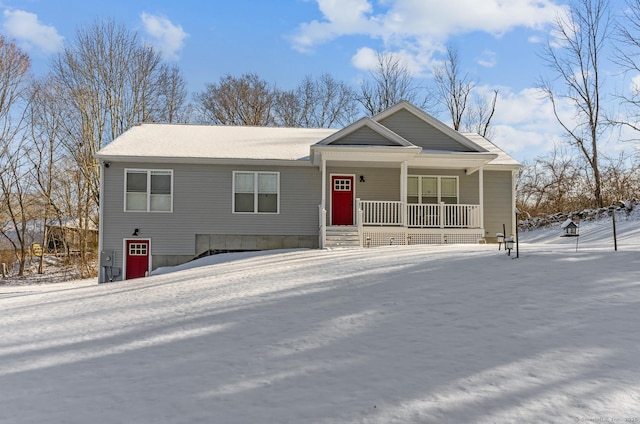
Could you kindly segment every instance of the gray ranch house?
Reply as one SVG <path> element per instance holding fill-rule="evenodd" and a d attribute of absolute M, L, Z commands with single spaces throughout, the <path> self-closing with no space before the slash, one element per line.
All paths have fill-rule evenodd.
<path fill-rule="evenodd" d="M 496 232 L 515 231 L 515 175 L 521 165 L 488 140 L 476 134 L 459 133 L 410 103 L 402 102 L 371 118 L 364 118 L 342 129 L 323 129 L 154 124 L 134 126 L 96 154 L 101 166 L 99 251 L 100 255 L 100 282 L 138 278 L 161 266 L 176 265 L 209 253 L 288 248 L 325 248 L 339 246 L 373 247 L 383 245 L 474 243 L 494 240 Z"/>

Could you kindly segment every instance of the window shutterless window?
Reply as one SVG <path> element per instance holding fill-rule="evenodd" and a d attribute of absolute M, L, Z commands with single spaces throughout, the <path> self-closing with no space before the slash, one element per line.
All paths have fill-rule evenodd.
<path fill-rule="evenodd" d="M 255 172 L 233 171 L 233 213 L 279 213 L 279 172 Z"/>
<path fill-rule="evenodd" d="M 453 176 L 452 177 L 444 176 L 409 176 L 407 188 L 407 203 L 436 204 L 442 202 L 449 204 L 458 204 L 458 178 Z"/>
<path fill-rule="evenodd" d="M 172 190 L 173 170 L 153 170 L 125 169 L 125 211 L 162 212 L 172 212 Z"/>

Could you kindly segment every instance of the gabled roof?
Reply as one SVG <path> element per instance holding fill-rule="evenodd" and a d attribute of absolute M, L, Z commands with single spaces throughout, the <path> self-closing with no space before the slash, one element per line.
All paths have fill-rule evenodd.
<path fill-rule="evenodd" d="M 419 166 L 474 163 L 476 168 L 485 164 L 498 168 L 517 169 L 520 164 L 488 140 L 476 134 L 461 134 L 427 113 L 407 102 L 403 101 L 372 118 L 363 118 L 340 130 L 330 129 L 196 125 L 182 124 L 142 124 L 131 128 L 97 153 L 96 157 L 103 161 L 115 160 L 136 162 L 189 163 L 252 163 L 257 160 L 267 163 L 296 165 L 303 164 L 319 164 L 320 157 L 337 161 L 380 162 L 395 162 L 409 160 Z M 449 141 L 453 148 L 447 149 Z"/>
<path fill-rule="evenodd" d="M 102 160 L 149 160 L 194 161 L 208 159 L 244 159 L 281 160 L 293 161 L 309 159 L 309 146 L 334 134 L 337 129 L 320 129 L 264 127 L 222 126 L 175 124 L 141 124 L 130 129 L 101 150 L 95 155 Z"/>
<path fill-rule="evenodd" d="M 338 141 L 345 138 L 350 135 L 365 127 L 370 129 L 388 141 L 390 146 L 394 146 L 413 147 L 414 145 L 397 134 L 370 118 L 365 117 L 348 126 L 317 143 L 317 146 L 337 144 Z"/>
<path fill-rule="evenodd" d="M 401 102 L 376 115 L 372 119 L 377 122 L 380 122 L 400 111 L 406 111 L 412 114 L 429 125 L 455 141 L 466 147 L 472 151 L 483 152 L 487 152 L 484 148 L 474 143 L 462 134 L 414 105 L 406 101 L 401 101 Z"/>

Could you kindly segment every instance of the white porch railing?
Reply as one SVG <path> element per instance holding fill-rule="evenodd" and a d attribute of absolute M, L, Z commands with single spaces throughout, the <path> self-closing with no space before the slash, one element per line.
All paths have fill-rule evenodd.
<path fill-rule="evenodd" d="M 368 201 L 360 200 L 359 204 L 362 211 L 362 225 L 391 226 L 405 226 L 405 219 L 407 227 L 426 228 L 481 228 L 480 217 L 480 205 L 458 204 L 407 204 L 397 201 Z M 403 212 L 406 207 L 406 218 Z"/>
<path fill-rule="evenodd" d="M 377 225 L 384 226 L 403 225 L 403 216 L 402 212 L 403 208 L 403 203 L 394 201 L 366 201 L 360 200 L 360 205 L 362 212 L 362 223 L 365 225 Z"/>

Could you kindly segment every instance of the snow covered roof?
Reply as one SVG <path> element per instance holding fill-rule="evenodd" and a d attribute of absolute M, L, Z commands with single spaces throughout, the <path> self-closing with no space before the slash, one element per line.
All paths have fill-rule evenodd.
<path fill-rule="evenodd" d="M 232 126 L 157 124 L 141 124 L 130 129 L 98 152 L 97 157 L 102 160 L 130 158 L 144 158 L 228 159 L 304 160 L 308 158 L 311 145 L 335 133 L 337 129 L 319 129 L 297 128 Z"/>
<path fill-rule="evenodd" d="M 406 140 L 370 118 L 365 118 L 341 130 L 329 129 L 236 126 L 193 125 L 189 124 L 161 124 L 149 123 L 137 125 L 124 133 L 98 152 L 97 158 L 104 161 L 113 160 L 189 162 L 220 160 L 259 160 L 304 161 L 309 160 L 311 146 L 323 141 L 322 145 L 366 125 L 375 128 L 391 140 L 395 140 L 400 146 L 412 147 L 411 140 Z M 472 155 L 487 154 L 498 155 L 493 159 L 489 158 L 488 166 L 516 169 L 522 165 L 486 138 L 474 133 L 458 133 L 449 128 L 448 133 L 455 133 L 458 139 L 463 139 L 469 145 L 479 150 Z M 401 108 L 418 109 L 405 102 L 389 110 L 395 111 Z M 436 122 L 435 118 L 425 114 L 427 123 Z M 435 151 L 430 153 L 441 155 L 452 152 Z M 341 151 L 347 150 L 342 146 Z"/>
<path fill-rule="evenodd" d="M 522 165 L 520 163 L 490 141 L 487 139 L 476 133 L 462 133 L 462 135 L 471 140 L 471 141 L 487 151 L 498 155 L 498 157 L 489 162 L 489 165 L 496 165 L 514 167 L 519 167 Z"/>

